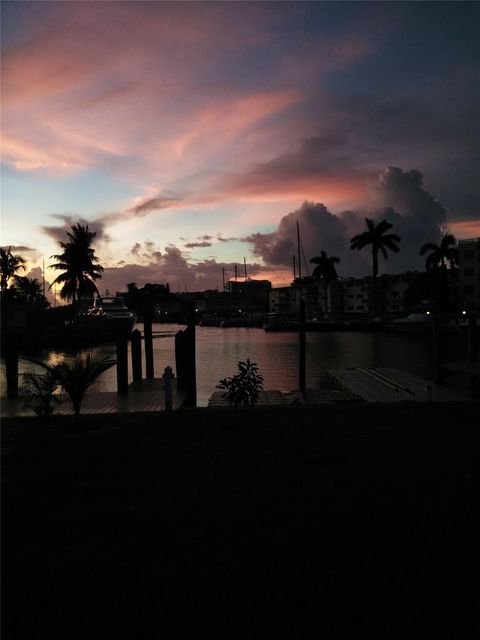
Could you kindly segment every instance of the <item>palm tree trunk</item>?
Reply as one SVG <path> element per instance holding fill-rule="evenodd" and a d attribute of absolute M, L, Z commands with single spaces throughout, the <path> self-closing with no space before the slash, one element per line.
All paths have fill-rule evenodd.
<path fill-rule="evenodd" d="M 329 314 L 328 313 L 328 304 L 327 300 L 328 288 L 328 282 L 325 278 L 324 287 L 325 305 L 325 315 Z"/>

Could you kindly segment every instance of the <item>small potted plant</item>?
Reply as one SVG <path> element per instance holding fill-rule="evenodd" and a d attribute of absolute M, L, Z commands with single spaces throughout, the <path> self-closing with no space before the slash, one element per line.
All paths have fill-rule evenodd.
<path fill-rule="evenodd" d="M 229 404 L 237 407 L 238 405 L 249 406 L 254 406 L 257 402 L 260 391 L 263 390 L 263 377 L 258 371 L 257 363 L 251 362 L 247 357 L 247 361 L 238 361 L 238 374 L 228 378 L 221 379 L 216 388 L 225 390 L 224 397 Z"/>

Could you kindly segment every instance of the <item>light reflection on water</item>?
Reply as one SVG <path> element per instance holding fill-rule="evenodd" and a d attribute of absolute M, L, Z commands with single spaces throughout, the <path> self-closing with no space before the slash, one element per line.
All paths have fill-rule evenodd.
<path fill-rule="evenodd" d="M 205 406 L 221 378 L 237 373 L 237 361 L 249 358 L 257 363 L 264 378 L 264 388 L 291 391 L 298 386 L 298 335 L 290 332 L 266 332 L 261 329 L 238 328 L 196 327 L 197 358 L 197 393 L 199 406 Z M 307 387 L 316 387 L 318 379 L 327 369 L 345 367 L 363 367 L 388 366 L 403 369 L 428 378 L 431 374 L 431 338 L 429 334 L 397 334 L 381 332 L 329 332 L 325 333 L 307 333 L 306 366 Z M 177 325 L 154 324 L 154 356 L 155 376 L 160 378 L 165 367 L 171 365 L 175 372 L 174 333 L 184 327 Z M 444 336 L 444 358 L 448 360 L 463 360 L 464 342 L 461 336 Z M 98 391 L 116 391 L 116 368 L 104 372 L 92 388 Z M 35 356 L 52 364 L 64 360 L 71 360 L 74 356 L 73 352 L 45 351 Z M 115 356 L 115 344 L 105 344 L 82 352 L 90 351 L 100 356 Z M 32 369 L 32 364 L 20 359 L 19 373 Z M 129 380 L 131 380 L 131 364 L 129 347 Z M 4 366 L 2 362 L 2 381 L 4 378 Z M 138 328 L 143 330 L 141 323 Z M 143 356 L 144 375 L 145 364 Z"/>

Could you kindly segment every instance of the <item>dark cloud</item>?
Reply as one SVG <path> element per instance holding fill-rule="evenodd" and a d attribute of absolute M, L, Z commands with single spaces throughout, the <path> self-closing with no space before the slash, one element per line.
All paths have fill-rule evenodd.
<path fill-rule="evenodd" d="M 262 257 L 265 264 L 288 267 L 292 262 L 292 255 L 297 255 L 297 233 L 296 224 L 298 220 L 303 250 L 307 262 L 323 250 L 342 259 L 337 271 L 342 275 L 366 275 L 370 269 L 368 251 L 350 251 L 350 240 L 353 235 L 363 232 L 365 225 L 365 215 L 377 220 L 386 219 L 394 225 L 393 232 L 402 237 L 400 254 L 389 254 L 388 262 L 381 262 L 380 272 L 390 273 L 423 268 L 423 259 L 419 255 L 419 249 L 423 243 L 437 241 L 448 218 L 444 206 L 425 189 L 422 175 L 418 170 L 404 171 L 395 167 L 389 167 L 378 176 L 377 180 L 370 185 L 372 196 L 372 208 L 364 211 L 345 211 L 337 215 L 333 214 L 322 204 L 306 202 L 297 210 L 282 217 L 275 233 L 255 233 L 243 239 L 253 245 L 253 254 Z M 302 275 L 307 267 L 302 263 Z"/>
<path fill-rule="evenodd" d="M 52 217 L 62 221 L 64 223 L 60 226 L 42 226 L 41 229 L 50 237 L 59 242 L 65 242 L 67 239 L 67 232 L 70 232 L 72 226 L 78 223 L 84 226 L 88 225 L 90 231 L 96 233 L 95 242 L 109 242 L 111 239 L 105 230 L 105 223 L 102 219 L 94 220 L 87 220 L 78 216 L 67 214 L 52 214 Z"/>
<path fill-rule="evenodd" d="M 169 208 L 178 204 L 181 200 L 181 198 L 175 197 L 158 197 L 154 198 L 149 198 L 144 200 L 138 204 L 128 209 L 128 212 L 141 216 L 145 215 L 154 211 Z"/>
<path fill-rule="evenodd" d="M 292 255 L 297 256 L 297 221 L 299 224 L 300 234 L 304 257 L 302 255 L 302 275 L 306 275 L 312 268 L 309 262 L 312 257 L 319 255 L 321 250 L 325 250 L 331 255 L 335 255 L 341 259 L 341 271 L 347 273 L 353 269 L 358 269 L 358 261 L 349 250 L 347 231 L 340 217 L 333 214 L 322 204 L 305 201 L 299 209 L 284 216 L 281 220 L 275 232 L 266 234 L 257 233 L 244 238 L 244 241 L 252 243 L 254 255 L 260 256 L 267 265 L 288 267 L 292 266 Z"/>
<path fill-rule="evenodd" d="M 189 291 L 199 291 L 210 289 L 222 289 L 222 268 L 228 276 L 232 278 L 235 271 L 235 263 L 218 262 L 214 259 L 210 258 L 193 263 L 188 261 L 181 250 L 173 245 L 166 246 L 163 252 L 151 252 L 149 261 L 144 264 L 126 264 L 105 268 L 99 287 L 102 292 L 107 288 L 111 291 L 125 290 L 127 282 L 136 282 L 140 288 L 148 282 L 153 283 L 169 283 L 172 291 L 184 291 L 185 285 Z M 276 268 L 268 268 L 256 263 L 247 263 L 247 271 L 250 277 L 261 278 L 264 271 L 273 272 Z"/>
<path fill-rule="evenodd" d="M 219 233 L 216 237 L 216 238 L 218 241 L 226 243 L 232 241 L 238 241 L 238 238 L 234 237 L 224 238 Z"/>
<path fill-rule="evenodd" d="M 23 253 L 32 252 L 37 252 L 37 250 L 33 248 L 23 245 L 2 245 L 2 249 L 6 250 L 10 249 L 12 253 L 25 252 Z"/>
<path fill-rule="evenodd" d="M 282 153 L 266 161 L 250 165 L 243 171 L 226 177 L 219 186 L 230 196 L 293 193 L 333 203 L 329 193 L 342 194 L 342 187 L 350 191 L 341 202 L 357 204 L 365 180 L 374 177 L 378 167 L 391 165 L 408 166 L 414 157 L 416 166 L 427 169 L 432 188 L 449 208 L 449 216 L 452 221 L 478 218 L 480 158 L 477 141 L 480 137 L 480 92 L 472 87 L 470 101 L 451 100 L 452 93 L 457 88 L 460 95 L 468 79 L 449 77 L 452 85 L 442 79 L 435 87 L 433 100 L 426 85 L 414 92 L 405 87 L 402 93 L 378 95 L 359 91 L 340 91 L 332 92 L 312 90 L 302 105 L 302 117 L 308 135 L 290 138 L 289 147 Z"/>
<path fill-rule="evenodd" d="M 130 253 L 136 256 L 138 256 L 142 247 L 142 246 L 140 243 L 136 242 L 130 251 Z"/>
<path fill-rule="evenodd" d="M 350 181 L 355 180 L 362 181 L 370 175 L 366 171 L 357 169 L 356 157 L 349 143 L 348 135 L 340 130 L 327 133 L 322 133 L 303 139 L 297 147 L 267 162 L 257 164 L 242 174 L 231 177 L 224 182 L 224 188 L 229 192 L 236 194 L 252 193 L 258 194 L 276 191 L 282 192 L 303 189 L 307 194 L 313 184 L 328 187 L 338 185 L 340 175 Z"/>
<path fill-rule="evenodd" d="M 185 248 L 191 249 L 198 248 L 211 247 L 213 243 L 205 241 L 204 241 L 202 242 L 195 242 L 184 244 Z"/>
<path fill-rule="evenodd" d="M 148 240 L 143 242 L 143 244 L 139 242 L 135 242 L 130 252 L 137 260 L 144 262 L 150 262 L 152 261 L 157 262 L 161 259 L 162 255 L 161 251 L 158 250 L 155 243 Z"/>
<path fill-rule="evenodd" d="M 373 203 L 382 209 L 375 214 L 376 219 L 384 218 L 394 225 L 394 230 L 402 239 L 400 252 L 389 256 L 389 269 L 394 268 L 399 271 L 424 268 L 424 258 L 419 257 L 419 248 L 427 242 L 437 242 L 440 238 L 442 229 L 447 224 L 448 218 L 446 209 L 437 199 L 426 190 L 422 173 L 418 170 L 404 171 L 397 167 L 388 167 L 379 175 L 377 180 L 370 185 Z"/>

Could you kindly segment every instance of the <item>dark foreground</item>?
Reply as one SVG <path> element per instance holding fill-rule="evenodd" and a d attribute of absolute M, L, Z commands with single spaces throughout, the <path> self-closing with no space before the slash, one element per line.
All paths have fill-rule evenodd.
<path fill-rule="evenodd" d="M 250 638 L 292 638 L 337 637 L 346 631 L 390 638 L 400 633 L 469 637 L 479 630 L 479 530 L 477 521 L 480 492 L 480 405 L 446 405 L 442 406 L 357 407 L 185 411 L 170 415 L 84 416 L 78 429 L 68 417 L 42 428 L 35 420 L 4 420 L 3 435 L 7 449 L 4 467 L 4 542 L 3 621 L 6 639 L 46 637 L 79 638 L 105 637 L 180 638 L 201 635 Z"/>

